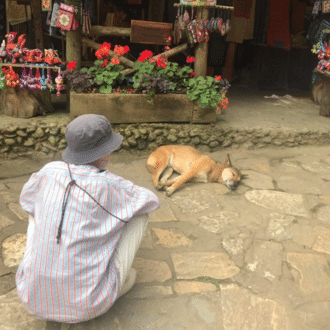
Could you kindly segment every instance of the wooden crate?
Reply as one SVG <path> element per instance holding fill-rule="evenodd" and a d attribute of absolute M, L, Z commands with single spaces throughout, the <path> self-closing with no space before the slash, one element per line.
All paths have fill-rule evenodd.
<path fill-rule="evenodd" d="M 104 115 L 112 123 L 140 123 L 163 122 L 180 122 L 203 123 L 210 123 L 216 121 L 216 113 L 215 108 L 207 108 L 203 109 L 199 107 L 193 102 L 190 101 L 185 94 L 177 94 L 155 95 L 153 105 L 147 102 L 149 96 L 142 94 L 127 94 L 121 101 L 121 96 L 117 94 L 106 94 L 92 93 L 88 94 L 80 93 L 70 93 L 70 117 L 73 119 L 84 114 L 95 114 Z"/>

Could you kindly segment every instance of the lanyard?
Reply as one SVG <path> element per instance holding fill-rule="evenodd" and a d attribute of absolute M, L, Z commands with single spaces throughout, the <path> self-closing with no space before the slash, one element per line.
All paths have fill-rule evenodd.
<path fill-rule="evenodd" d="M 121 219 L 111 213 L 107 210 L 100 204 L 85 190 L 77 184 L 75 180 L 73 180 L 69 165 L 68 163 L 67 163 L 71 180 L 68 184 L 66 188 L 65 193 L 62 204 L 62 211 L 61 220 L 58 228 L 58 232 L 56 237 L 57 239 L 57 243 L 58 245 L 61 237 L 61 235 L 62 229 L 65 211 L 68 200 L 69 195 L 71 187 L 74 185 L 81 189 L 91 197 L 101 208 L 109 214 L 113 216 L 119 220 L 126 223 L 128 222 Z"/>

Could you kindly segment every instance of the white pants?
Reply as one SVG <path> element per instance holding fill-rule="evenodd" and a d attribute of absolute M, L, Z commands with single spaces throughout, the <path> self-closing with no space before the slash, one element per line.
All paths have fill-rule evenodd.
<path fill-rule="evenodd" d="M 130 272 L 134 258 L 138 250 L 147 227 L 148 221 L 148 214 L 141 214 L 143 215 L 138 215 L 132 218 L 124 227 L 121 238 L 114 253 L 114 261 L 118 269 L 120 274 L 121 286 L 118 298 L 126 293 L 131 289 L 135 282 L 135 272 Z M 34 218 L 30 215 L 27 237 L 27 248 L 29 248 L 33 239 L 34 225 L 35 227 Z"/>
<path fill-rule="evenodd" d="M 132 218 L 124 227 L 123 232 L 116 249 L 115 248 L 114 259 L 115 263 L 120 273 L 121 286 L 118 298 L 125 294 L 131 289 L 135 282 L 135 272 L 130 272 L 134 258 L 138 250 L 147 227 L 148 221 L 148 214 L 144 214 L 142 215 L 138 215 Z"/>

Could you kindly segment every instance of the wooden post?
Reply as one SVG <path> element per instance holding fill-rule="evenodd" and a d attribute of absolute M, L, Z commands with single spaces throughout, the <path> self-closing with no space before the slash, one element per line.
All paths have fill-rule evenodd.
<path fill-rule="evenodd" d="M 228 80 L 228 82 L 232 82 L 234 75 L 234 65 L 235 55 L 238 43 L 230 42 L 227 44 L 227 49 L 226 56 L 224 73 L 223 74 L 224 78 Z"/>
<path fill-rule="evenodd" d="M 41 15 L 42 17 L 41 1 L 39 0 L 32 0 L 31 3 L 31 8 L 33 17 L 34 25 L 34 29 L 36 41 L 36 48 L 37 48 L 43 51 L 44 47 L 43 46 L 43 37 L 42 22 Z"/>
<path fill-rule="evenodd" d="M 81 47 L 82 37 L 81 30 L 80 26 L 77 30 L 68 32 L 66 34 L 66 62 L 76 61 L 76 68 L 79 69 L 81 68 Z"/>
<path fill-rule="evenodd" d="M 195 53 L 195 57 L 196 61 L 194 66 L 194 70 L 196 74 L 196 78 L 197 77 L 201 76 L 206 77 L 207 68 L 208 52 L 208 43 L 203 41 L 203 42 L 198 43 L 196 46 Z M 196 16 L 197 14 L 197 19 L 202 19 L 207 20 L 209 11 L 208 7 L 196 7 L 197 11 Z"/>

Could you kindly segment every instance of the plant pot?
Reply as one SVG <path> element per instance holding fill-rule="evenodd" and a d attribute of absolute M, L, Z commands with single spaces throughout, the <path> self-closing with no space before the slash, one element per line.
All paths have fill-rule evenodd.
<path fill-rule="evenodd" d="M 216 121 L 216 108 L 199 108 L 196 103 L 189 100 L 185 94 L 158 94 L 153 97 L 154 104 L 147 103 L 149 96 L 144 94 L 127 94 L 123 96 L 116 94 L 108 94 L 92 93 L 88 94 L 82 93 L 70 93 L 70 115 L 71 119 L 84 114 L 96 114 L 103 115 L 112 123 L 140 123 L 163 122 L 179 122 L 202 123 L 211 123 Z"/>

